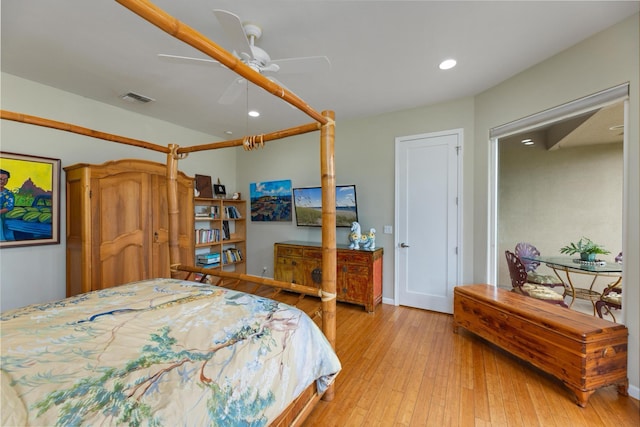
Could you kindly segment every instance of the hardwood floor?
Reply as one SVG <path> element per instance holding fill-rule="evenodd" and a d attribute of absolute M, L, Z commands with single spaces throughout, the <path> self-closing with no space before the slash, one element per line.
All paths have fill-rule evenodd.
<path fill-rule="evenodd" d="M 453 334 L 452 316 L 410 308 L 379 304 L 374 314 L 366 313 L 362 307 L 338 303 L 337 353 L 344 366 L 335 383 L 335 398 L 330 402 L 320 401 L 303 426 L 527 426 L 640 426 L 640 405 L 637 399 L 618 395 L 615 386 L 600 389 L 592 395 L 586 408 L 577 407 L 572 394 L 562 383 L 464 330 Z"/>

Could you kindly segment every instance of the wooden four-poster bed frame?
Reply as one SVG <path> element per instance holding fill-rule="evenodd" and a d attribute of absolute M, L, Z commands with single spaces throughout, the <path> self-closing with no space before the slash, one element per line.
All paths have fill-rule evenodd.
<path fill-rule="evenodd" d="M 51 128 L 122 144 L 148 149 L 166 154 L 167 195 L 169 218 L 169 255 L 172 276 L 177 276 L 181 272 L 209 274 L 221 278 L 264 285 L 308 295 L 320 297 L 321 305 L 322 331 L 331 345 L 335 350 L 336 328 L 336 245 L 334 143 L 334 112 L 328 111 L 318 112 L 293 93 L 273 82 L 243 63 L 236 57 L 200 33 L 174 18 L 147 0 L 115 0 L 149 22 L 221 63 L 234 72 L 300 110 L 312 118 L 314 122 L 266 134 L 245 137 L 241 139 L 209 143 L 196 146 L 181 147 L 176 144 L 170 144 L 166 147 L 145 141 L 120 136 L 48 119 L 4 110 L 0 111 L 1 119 Z M 322 191 L 322 281 L 320 289 L 282 282 L 260 277 L 232 272 L 208 270 L 181 264 L 178 240 L 178 223 L 180 213 L 177 192 L 178 161 L 191 153 L 207 150 L 242 146 L 246 149 L 252 149 L 256 142 L 263 143 L 320 130 L 320 167 Z M 303 392 L 272 425 L 294 425 L 302 422 L 319 399 L 331 400 L 334 394 L 332 385 L 322 394 L 318 393 L 313 385 Z"/>

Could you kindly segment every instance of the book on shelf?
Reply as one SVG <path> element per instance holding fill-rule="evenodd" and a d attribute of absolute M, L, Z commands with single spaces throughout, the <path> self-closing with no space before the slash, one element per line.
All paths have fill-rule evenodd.
<path fill-rule="evenodd" d="M 222 253 L 222 260 L 223 264 L 231 264 L 239 262 L 243 260 L 242 250 L 235 248 L 226 248 Z"/>
<path fill-rule="evenodd" d="M 242 218 L 239 211 L 236 207 L 231 205 L 232 206 L 225 206 L 225 218 L 232 219 L 240 219 Z"/>
<path fill-rule="evenodd" d="M 219 263 L 221 258 L 219 253 L 215 253 L 198 254 L 197 257 L 197 261 L 199 264 L 203 264 L 207 265 L 210 264 Z"/>
<path fill-rule="evenodd" d="M 220 267 L 220 262 L 207 264 L 197 262 L 196 265 L 197 267 L 206 268 L 216 268 Z"/>
<path fill-rule="evenodd" d="M 220 217 L 219 211 L 219 207 L 217 206 L 211 206 L 210 214 L 211 218 L 215 219 L 219 219 Z"/>
<path fill-rule="evenodd" d="M 214 229 L 204 228 L 195 230 L 195 243 L 197 244 L 210 243 L 220 241 L 220 229 Z"/>
<path fill-rule="evenodd" d="M 225 221 L 222 222 L 222 240 L 229 240 L 231 237 L 229 222 L 225 220 Z"/>

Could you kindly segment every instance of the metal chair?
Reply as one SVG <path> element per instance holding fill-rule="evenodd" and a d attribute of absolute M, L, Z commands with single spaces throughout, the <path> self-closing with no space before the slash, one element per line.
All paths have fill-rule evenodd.
<path fill-rule="evenodd" d="M 540 262 L 527 259 L 533 257 L 539 257 L 541 252 L 532 244 L 525 242 L 520 242 L 516 244 L 514 253 L 520 258 L 527 272 L 527 282 L 541 285 L 553 288 L 559 286 L 565 287 L 564 282 L 554 275 L 545 275 L 537 273 L 536 270 L 539 266 Z"/>
<path fill-rule="evenodd" d="M 513 291 L 525 295 L 564 307 L 568 307 L 564 300 L 564 296 L 544 285 L 529 283 L 527 280 L 527 271 L 521 259 L 514 253 L 507 250 L 505 254 L 510 274 Z"/>
<path fill-rule="evenodd" d="M 610 315 L 615 323 L 616 321 L 615 316 L 612 310 L 622 310 L 622 281 L 620 279 L 605 288 L 598 301 L 595 302 L 595 309 L 599 317 L 601 318 L 605 315 Z M 616 263 L 622 263 L 622 253 L 621 251 L 615 259 Z"/>

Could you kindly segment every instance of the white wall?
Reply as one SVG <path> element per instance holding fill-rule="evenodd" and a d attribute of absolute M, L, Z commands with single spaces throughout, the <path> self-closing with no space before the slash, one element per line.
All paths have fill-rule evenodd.
<path fill-rule="evenodd" d="M 70 123 L 105 132 L 142 140 L 164 146 L 173 143 L 184 146 L 216 141 L 215 137 L 93 101 L 78 96 L 3 73 L 1 82 L 2 96 L 2 109 Z M 0 306 L 2 310 L 35 303 L 65 298 L 65 237 L 66 233 L 65 176 L 62 170 L 61 177 L 61 244 L 52 245 L 4 248 L 0 250 Z M 130 146 L 112 143 L 61 131 L 5 120 L 0 122 L 0 147 L 2 151 L 42 156 L 60 159 L 62 167 L 81 162 L 98 164 L 106 161 L 127 158 L 142 158 L 166 164 L 165 154 Z M 215 150 L 207 152 L 196 153 L 179 162 L 179 169 L 192 176 L 196 173 L 218 177 L 231 189 L 235 186 L 235 153 L 231 150 Z"/>
<path fill-rule="evenodd" d="M 489 197 L 488 186 L 490 161 L 489 129 L 493 128 L 536 113 L 626 82 L 630 82 L 630 95 L 626 137 L 627 142 L 624 149 L 625 177 L 623 224 L 625 234 L 623 244 L 625 260 L 636 260 L 625 263 L 623 285 L 626 304 L 637 308 L 640 303 L 640 265 L 637 261 L 640 257 L 640 155 L 639 132 L 640 66 L 639 62 L 640 40 L 639 22 L 640 15 L 636 15 L 539 64 L 475 97 L 475 128 L 476 154 L 474 158 L 474 192 L 475 208 L 474 231 L 474 277 L 476 281 L 485 281 L 487 277 L 487 258 Z M 629 330 L 629 345 L 628 374 L 632 392 L 637 399 L 640 394 L 640 325 L 639 310 L 625 310 L 624 322 Z"/>

